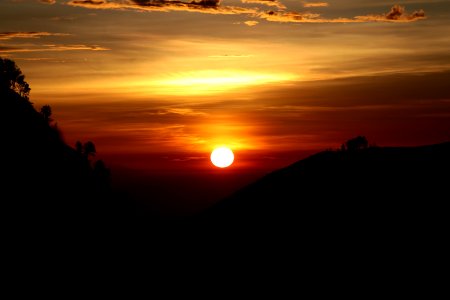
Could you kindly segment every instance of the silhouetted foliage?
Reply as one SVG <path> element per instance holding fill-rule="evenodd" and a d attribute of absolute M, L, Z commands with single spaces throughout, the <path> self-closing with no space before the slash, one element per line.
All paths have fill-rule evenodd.
<path fill-rule="evenodd" d="M 50 105 L 45 105 L 43 106 L 42 106 L 40 111 L 44 118 L 47 123 L 49 123 L 51 121 L 50 116 L 52 115 L 52 111 Z"/>
<path fill-rule="evenodd" d="M 110 185 L 110 172 L 103 162 L 95 162 L 93 166 L 88 159 L 96 154 L 96 146 L 90 141 L 84 144 L 77 142 L 75 149 L 67 145 L 63 140 L 56 124 L 50 124 L 51 109 L 50 105 L 44 105 L 39 113 L 28 99 L 30 88 L 24 80 L 24 76 L 14 62 L 8 59 L 0 58 L 0 97 L 4 113 L 0 119 L 0 133 L 2 137 L 2 143 L 9 147 L 0 147 L 0 193 L 3 214 L 13 218 L 16 224 L 39 226 L 46 222 L 52 223 L 52 230 L 61 230 L 70 226 L 81 228 L 86 220 L 104 220 L 115 214 L 122 214 L 121 209 L 122 202 L 112 192 Z M 60 223 L 67 226 L 59 227 Z"/>
<path fill-rule="evenodd" d="M 30 88 L 28 84 L 25 80 L 25 75 L 23 75 L 21 71 L 13 60 L 0 58 L 0 91 L 3 93 L 8 92 L 9 90 L 13 91 L 17 93 L 22 97 L 27 98 L 29 97 Z"/>
<path fill-rule="evenodd" d="M 82 154 L 83 152 L 83 146 L 81 142 L 79 141 L 77 141 L 75 145 L 75 149 L 77 153 Z"/>
<path fill-rule="evenodd" d="M 94 168 L 93 169 L 94 173 L 94 177 L 98 186 L 101 188 L 106 188 L 110 187 L 110 180 L 111 174 L 110 170 L 106 167 L 105 163 L 101 160 L 97 160 L 94 164 Z"/>
<path fill-rule="evenodd" d="M 96 148 L 94 143 L 91 141 L 89 141 L 85 143 L 83 147 L 84 151 L 84 155 L 87 157 L 91 156 L 95 156 L 96 152 Z"/>
<path fill-rule="evenodd" d="M 359 136 L 346 141 L 345 145 L 343 145 L 342 144 L 341 149 L 345 149 L 348 151 L 355 151 L 368 148 L 368 141 L 365 136 Z"/>

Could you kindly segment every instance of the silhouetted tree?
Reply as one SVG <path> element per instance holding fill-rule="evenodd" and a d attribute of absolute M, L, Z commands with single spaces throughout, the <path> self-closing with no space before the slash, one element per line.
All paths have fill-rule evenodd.
<path fill-rule="evenodd" d="M 85 143 L 83 147 L 84 149 L 84 155 L 87 157 L 91 156 L 95 156 L 96 152 L 96 148 L 93 142 L 91 141 L 89 141 Z"/>
<path fill-rule="evenodd" d="M 345 144 L 347 151 L 355 151 L 368 148 L 368 141 L 366 137 L 364 136 L 359 136 L 352 139 L 348 140 Z"/>
<path fill-rule="evenodd" d="M 13 60 L 0 58 L 0 91 L 4 92 L 9 90 L 13 91 L 17 93 L 24 98 L 28 99 L 29 93 L 31 89 L 28 84 L 25 80 L 25 75 L 23 75 L 20 69 Z"/>
<path fill-rule="evenodd" d="M 50 116 L 52 115 L 52 111 L 50 105 L 46 105 L 42 106 L 42 107 L 40 111 L 47 123 L 49 123 L 51 121 Z"/>
<path fill-rule="evenodd" d="M 105 163 L 101 160 L 97 160 L 94 164 L 93 170 L 94 174 L 94 177 L 96 181 L 97 186 L 101 187 L 102 188 L 108 188 L 110 185 L 110 180 L 111 174 L 110 170 L 106 167 Z"/>
<path fill-rule="evenodd" d="M 79 141 L 77 141 L 75 145 L 76 152 L 80 154 L 84 153 L 83 152 L 83 146 L 81 142 Z"/>
<path fill-rule="evenodd" d="M 80 219 L 109 220 L 109 214 L 121 214 L 119 204 L 111 204 L 110 199 L 116 199 L 116 195 L 112 191 L 110 183 L 110 172 L 103 162 L 96 162 L 92 158 L 96 153 L 96 147 L 92 141 L 85 143 L 77 142 L 75 146 L 76 152 L 65 143 L 58 128 L 56 121 L 50 119 L 52 113 L 50 105 L 45 105 L 36 109 L 28 99 L 30 88 L 24 79 L 25 77 L 13 61 L 0 57 L 0 100 L 3 114 L 0 120 L 1 137 L 3 144 L 8 146 L 0 147 L 0 194 L 2 209 L 14 220 L 24 225 L 24 230 L 40 224 L 52 224 L 56 231 L 65 232 L 64 225 L 79 228 L 81 224 Z"/>

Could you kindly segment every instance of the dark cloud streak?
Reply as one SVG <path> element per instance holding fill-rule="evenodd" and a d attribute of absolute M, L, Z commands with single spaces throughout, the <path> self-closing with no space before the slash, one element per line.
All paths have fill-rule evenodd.
<path fill-rule="evenodd" d="M 286 6 L 279 1 L 277 0 L 241 0 L 243 4 L 244 3 L 257 4 L 268 6 L 275 7 L 282 10 L 286 9 Z"/>
<path fill-rule="evenodd" d="M 352 23 L 375 22 L 411 22 L 427 18 L 423 10 L 414 11 L 412 14 L 407 13 L 404 7 L 395 4 L 388 13 L 378 15 L 372 14 L 360 16 L 356 16 L 353 18 L 333 18 L 329 19 L 321 17 L 319 13 L 285 11 L 285 6 L 280 2 L 276 0 L 240 0 L 244 3 L 256 3 L 275 7 L 279 10 L 264 11 L 258 8 L 252 8 L 233 6 L 222 6 L 220 0 L 201 0 L 197 1 L 193 0 L 188 2 L 183 1 L 155 0 L 128 0 L 124 1 L 90 0 L 71 0 L 67 4 L 72 6 L 76 6 L 94 9 L 136 10 L 141 11 L 187 11 L 212 14 L 243 14 L 273 22 L 288 23 Z M 325 6 L 323 2 L 319 6 Z"/>
<path fill-rule="evenodd" d="M 109 9 L 126 10 L 149 11 L 187 11 L 211 14 L 252 14 L 256 13 L 256 10 L 252 8 L 237 7 L 231 6 L 220 6 L 220 0 L 203 0 L 186 2 L 182 1 L 152 0 L 129 0 L 124 2 L 120 1 L 120 2 L 101 0 L 70 0 L 67 4 L 72 6 L 76 6 L 94 9 Z"/>
<path fill-rule="evenodd" d="M 405 7 L 398 5 L 394 5 L 388 13 L 379 15 L 375 15 L 359 16 L 355 17 L 355 19 L 368 22 L 372 21 L 381 22 L 411 22 L 427 18 L 423 9 L 419 10 L 412 13 L 407 13 Z"/>
<path fill-rule="evenodd" d="M 320 14 L 305 12 L 294 12 L 274 11 L 262 12 L 257 15 L 259 17 L 268 21 L 284 23 L 352 23 L 375 22 L 412 22 L 424 19 L 426 18 L 424 10 L 415 11 L 409 15 L 403 6 L 394 5 L 389 12 L 385 14 L 375 15 L 356 16 L 353 18 L 338 18 L 330 19 L 322 18 Z"/>

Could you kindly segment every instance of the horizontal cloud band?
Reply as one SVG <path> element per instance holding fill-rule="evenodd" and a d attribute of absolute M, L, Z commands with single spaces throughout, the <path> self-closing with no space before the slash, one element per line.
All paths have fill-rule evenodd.
<path fill-rule="evenodd" d="M 277 0 L 242 0 L 243 3 L 252 3 L 275 7 L 279 10 L 264 11 L 259 8 L 255 8 L 232 6 L 222 6 L 219 0 L 201 0 L 197 1 L 193 0 L 188 2 L 175 0 L 92 0 L 70 0 L 67 5 L 96 9 L 136 10 L 141 11 L 186 11 L 213 14 L 243 14 L 273 22 L 292 23 L 351 23 L 374 22 L 412 22 L 426 18 L 424 10 L 415 11 L 412 13 L 407 13 L 404 7 L 395 4 L 388 13 L 382 14 L 372 14 L 360 16 L 356 16 L 352 18 L 336 18 L 330 19 L 322 18 L 320 14 L 307 12 L 286 12 L 283 4 Z M 324 1 L 319 3 L 305 3 L 305 7 L 323 7 L 328 5 Z"/>

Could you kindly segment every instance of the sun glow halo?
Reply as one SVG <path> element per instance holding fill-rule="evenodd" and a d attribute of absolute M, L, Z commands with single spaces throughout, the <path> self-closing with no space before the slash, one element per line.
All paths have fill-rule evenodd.
<path fill-rule="evenodd" d="M 216 167 L 223 168 L 229 167 L 233 162 L 234 160 L 234 155 L 231 149 L 230 149 L 226 147 L 220 147 L 215 149 L 214 149 L 211 154 L 211 161 Z"/>
<path fill-rule="evenodd" d="M 175 94 L 205 94 L 222 92 L 242 87 L 254 85 L 261 85 L 273 82 L 279 82 L 289 80 L 293 78 L 293 76 L 289 74 L 277 74 L 273 73 L 269 74 L 260 74 L 235 70 L 237 71 L 202 71 L 182 73 L 167 79 L 155 82 L 159 91 L 164 93 Z"/>

